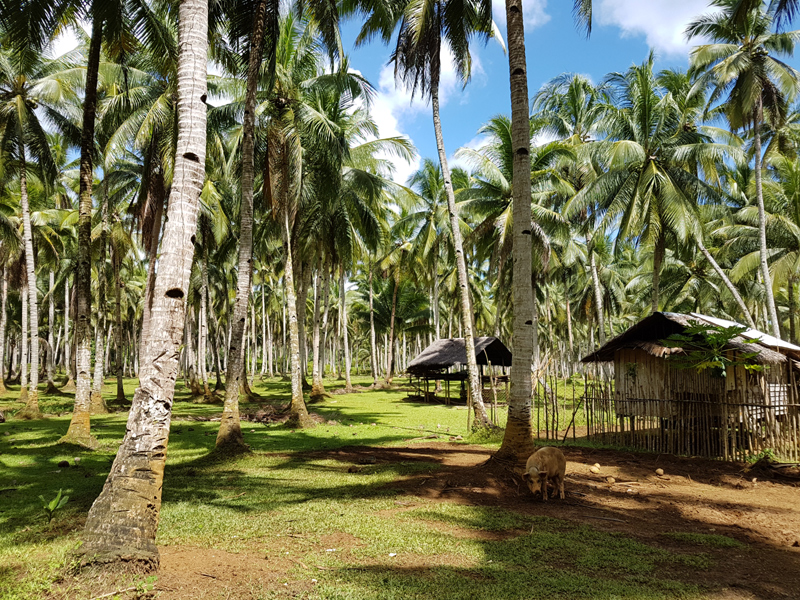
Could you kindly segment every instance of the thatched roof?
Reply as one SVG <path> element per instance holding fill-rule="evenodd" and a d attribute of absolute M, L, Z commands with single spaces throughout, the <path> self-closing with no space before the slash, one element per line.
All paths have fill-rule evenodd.
<path fill-rule="evenodd" d="M 407 366 L 407 372 L 416 376 L 423 376 L 428 372 L 444 370 L 457 364 L 465 365 L 467 361 L 465 347 L 463 338 L 439 339 L 429 346 Z M 511 366 L 512 353 L 497 337 L 479 337 L 474 339 L 476 356 L 478 364 L 486 365 L 490 363 L 495 366 Z"/>
<path fill-rule="evenodd" d="M 682 350 L 661 346 L 660 341 L 676 333 L 681 333 L 693 322 L 698 322 L 725 327 L 742 325 L 735 322 L 694 313 L 688 315 L 679 313 L 657 312 L 644 319 L 591 354 L 582 359 L 583 363 L 613 361 L 615 352 L 620 349 L 633 348 L 641 349 L 653 356 L 660 358 Z M 756 330 L 749 329 L 740 336 L 734 337 L 727 346 L 733 350 L 757 353 L 753 360 L 760 364 L 775 364 L 787 362 L 787 356 L 800 360 L 800 347 L 785 342 Z M 747 344 L 746 339 L 756 339 L 759 343 Z"/>

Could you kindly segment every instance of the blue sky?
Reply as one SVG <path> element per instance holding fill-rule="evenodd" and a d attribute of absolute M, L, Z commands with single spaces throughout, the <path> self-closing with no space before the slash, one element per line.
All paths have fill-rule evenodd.
<path fill-rule="evenodd" d="M 526 24 L 526 44 L 529 90 L 531 96 L 546 82 L 563 72 L 578 72 L 598 82 L 609 72 L 626 70 L 631 64 L 644 62 L 651 48 L 657 53 L 657 68 L 687 68 L 690 45 L 684 39 L 683 32 L 687 24 L 699 15 L 708 12 L 707 0 L 594 0 L 595 20 L 592 36 L 588 39 L 576 30 L 571 13 L 572 0 L 525 0 L 523 7 Z M 450 158 L 459 146 L 479 146 L 481 142 L 477 132 L 483 123 L 496 114 L 510 114 L 509 76 L 507 59 L 497 41 L 489 41 L 488 45 L 476 45 L 473 54 L 474 65 L 472 80 L 463 91 L 451 69 L 446 68 L 442 78 L 441 112 L 446 150 Z M 411 104 L 409 92 L 395 88 L 392 65 L 387 66 L 390 49 L 376 41 L 355 51 L 352 46 L 359 27 L 355 22 L 343 27 L 345 47 L 350 49 L 351 67 L 360 71 L 379 90 L 372 110 L 384 136 L 401 134 L 409 137 L 417 147 L 421 157 L 437 158 L 430 107 L 416 97 Z M 506 28 L 503 1 L 494 0 L 495 19 L 504 37 Z M 397 163 L 395 179 L 402 182 L 417 166 Z M 797 68 L 800 64 L 795 59 L 788 62 Z"/>
<path fill-rule="evenodd" d="M 572 16 L 572 0 L 525 0 L 523 6 L 526 28 L 526 40 L 529 92 L 531 96 L 547 81 L 564 72 L 582 73 L 598 83 L 609 72 L 626 70 L 631 64 L 644 62 L 652 47 L 657 57 L 657 68 L 687 68 L 690 45 L 683 36 L 686 25 L 699 15 L 709 11 L 708 0 L 594 0 L 594 28 L 590 39 L 576 30 Z M 477 130 L 495 114 L 510 114 L 507 58 L 497 41 L 490 40 L 487 45 L 477 44 L 473 50 L 473 74 L 471 82 L 463 89 L 448 64 L 444 65 L 440 92 L 441 112 L 446 149 L 450 158 L 460 146 L 477 147 L 482 143 Z M 351 68 L 360 71 L 378 90 L 371 110 L 380 128 L 381 136 L 405 135 L 415 143 L 421 158 L 437 158 L 430 106 L 416 97 L 412 103 L 409 91 L 396 88 L 391 65 L 387 65 L 391 49 L 377 41 L 358 49 L 352 48 L 360 24 L 351 22 L 343 25 L 344 48 L 349 51 Z M 504 0 L 493 0 L 494 18 L 504 38 L 506 31 Z M 402 183 L 420 165 L 395 162 L 395 180 Z M 56 40 L 55 55 L 75 47 L 75 36 L 69 35 Z M 796 58 L 787 61 L 796 68 L 800 68 L 800 60 Z"/>

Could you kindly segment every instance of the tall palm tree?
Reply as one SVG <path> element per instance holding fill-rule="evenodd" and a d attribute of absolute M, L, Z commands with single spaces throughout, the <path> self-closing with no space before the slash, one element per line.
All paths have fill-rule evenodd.
<path fill-rule="evenodd" d="M 147 568 L 158 567 L 158 551 L 155 543 L 174 390 L 184 326 L 185 303 L 188 292 L 199 199 L 203 184 L 206 147 L 206 125 L 207 3 L 202 0 L 185 0 L 179 4 L 178 19 L 179 54 L 178 59 L 178 132 L 174 179 L 170 195 L 169 209 L 154 297 L 152 324 L 146 343 L 147 353 L 141 359 L 140 386 L 135 393 L 129 416 L 127 430 L 102 491 L 90 509 L 85 528 L 82 550 L 89 560 L 112 561 L 134 561 Z"/>
<path fill-rule="evenodd" d="M 745 6 L 740 0 L 713 0 L 711 6 L 721 10 L 700 18 L 690 24 L 686 30 L 688 38 L 701 37 L 711 39 L 714 43 L 701 45 L 692 50 L 690 57 L 692 69 L 704 74 L 700 82 L 711 81 L 716 88 L 709 101 L 714 103 L 727 93 L 724 111 L 730 125 L 735 130 L 746 128 L 752 131 L 755 172 L 756 199 L 759 213 L 760 271 L 763 278 L 772 334 L 779 339 L 780 331 L 773 291 L 773 282 L 769 272 L 766 227 L 762 180 L 762 144 L 761 131 L 765 120 L 778 125 L 785 116 L 786 102 L 796 94 L 800 75 L 796 70 L 774 56 L 792 56 L 799 32 L 773 33 L 773 19 L 762 3 L 751 2 Z M 790 17 L 794 3 L 781 3 Z"/>
<path fill-rule="evenodd" d="M 506 0 L 507 38 L 509 61 L 512 128 L 512 145 L 514 158 L 512 191 L 514 203 L 514 284 L 512 295 L 515 308 L 513 319 L 513 345 L 514 349 L 511 372 L 508 420 L 502 444 L 494 458 L 502 462 L 520 462 L 533 452 L 533 442 L 531 416 L 531 394 L 530 359 L 533 349 L 533 299 L 530 287 L 527 283 L 531 275 L 531 232 L 528 226 L 531 216 L 529 200 L 530 194 L 530 150 L 529 101 L 525 47 L 523 9 L 521 0 Z M 592 0 L 574 0 L 574 12 L 579 23 L 585 26 L 587 33 L 591 32 L 592 20 Z"/>
<path fill-rule="evenodd" d="M 462 237 L 459 227 L 451 174 L 448 164 L 440 120 L 439 93 L 443 46 L 447 45 L 451 52 L 457 74 L 466 85 L 471 75 L 470 43 L 474 39 L 488 40 L 496 30 L 491 19 L 491 3 L 484 0 L 424 0 L 400 5 L 368 0 L 356 0 L 350 3 L 353 9 L 369 15 L 356 42 L 361 43 L 378 34 L 387 43 L 399 22 L 396 45 L 390 59 L 395 64 L 395 76 L 413 90 L 430 99 L 437 147 L 451 223 L 451 234 L 456 256 L 459 281 L 459 299 L 469 374 L 469 390 L 476 412 L 475 426 L 489 426 L 489 421 L 482 399 L 482 389 L 474 349 L 473 320 Z"/>
<path fill-rule="evenodd" d="M 0 158 L 7 164 L 14 164 L 19 181 L 25 263 L 27 281 L 28 307 L 30 314 L 30 354 L 31 358 L 30 391 L 23 384 L 20 398 L 27 403 L 22 416 L 38 417 L 39 334 L 39 307 L 37 293 L 35 260 L 28 188 L 29 160 L 33 159 L 45 185 L 51 187 L 56 178 L 56 166 L 45 131 L 35 111 L 40 102 L 48 112 L 55 111 L 55 103 L 64 99 L 65 90 L 58 85 L 48 88 L 48 84 L 56 83 L 49 77 L 59 65 L 46 59 L 33 47 L 14 53 L 0 52 Z"/>

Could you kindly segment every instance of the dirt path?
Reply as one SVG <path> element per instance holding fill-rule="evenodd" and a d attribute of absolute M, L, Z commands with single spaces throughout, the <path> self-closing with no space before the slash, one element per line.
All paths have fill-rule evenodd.
<path fill-rule="evenodd" d="M 632 454 L 618 451 L 567 448 L 567 500 L 534 501 L 525 486 L 483 466 L 490 453 L 482 447 L 429 442 L 405 448 L 353 448 L 308 454 L 309 458 L 330 458 L 356 466 L 368 455 L 379 464 L 414 461 L 437 462 L 443 467 L 433 475 L 410 476 L 392 485 L 401 493 L 433 500 L 502 507 L 523 513 L 586 523 L 598 530 L 623 533 L 657 547 L 686 550 L 686 544 L 664 534 L 677 533 L 726 535 L 748 545 L 741 552 L 704 547 L 699 549 L 711 556 L 713 565 L 703 572 L 670 570 L 671 577 L 701 584 L 715 590 L 708 597 L 713 600 L 745 600 L 783 598 L 800 599 L 800 483 L 791 481 L 763 480 L 736 464 L 661 455 Z M 157 588 L 162 599 L 229 597 L 254 598 L 253 587 L 264 584 L 275 589 L 287 581 L 286 573 L 297 564 L 297 560 L 265 560 L 263 555 L 233 554 L 217 550 L 169 546 L 160 548 L 162 559 Z M 303 585 L 292 581 L 291 593 L 303 594 Z M 593 465 L 599 464 L 599 473 L 590 472 Z M 347 546 L 347 540 L 339 540 L 339 546 Z M 663 469 L 663 476 L 656 475 L 656 469 Z"/>

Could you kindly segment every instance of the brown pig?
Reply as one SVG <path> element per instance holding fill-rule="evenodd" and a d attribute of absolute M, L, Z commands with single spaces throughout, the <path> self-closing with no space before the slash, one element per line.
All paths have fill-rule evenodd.
<path fill-rule="evenodd" d="M 531 492 L 535 495 L 537 491 L 541 491 L 543 500 L 547 500 L 548 496 L 547 485 L 548 480 L 552 481 L 555 489 L 559 490 L 559 497 L 564 500 L 564 482 L 566 467 L 566 460 L 561 451 L 553 447 L 542 447 L 527 459 L 525 472 L 523 478 L 527 483 Z"/>

